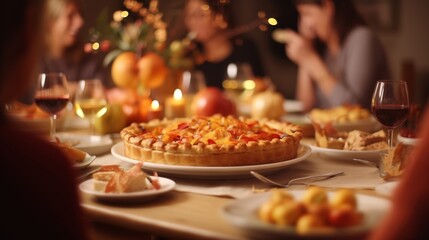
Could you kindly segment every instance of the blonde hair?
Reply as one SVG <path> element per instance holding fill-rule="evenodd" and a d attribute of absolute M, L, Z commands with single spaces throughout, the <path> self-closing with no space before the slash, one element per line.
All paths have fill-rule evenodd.
<path fill-rule="evenodd" d="M 81 11 L 82 13 L 82 5 L 80 0 L 47 0 L 47 3 L 46 16 L 49 22 L 51 22 L 57 20 L 60 16 L 63 10 L 68 4 L 72 3 L 76 5 L 80 13 Z"/>

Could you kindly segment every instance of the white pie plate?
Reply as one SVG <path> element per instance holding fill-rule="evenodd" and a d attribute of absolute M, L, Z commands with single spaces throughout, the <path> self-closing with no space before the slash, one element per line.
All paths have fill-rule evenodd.
<path fill-rule="evenodd" d="M 101 201 L 110 202 L 122 202 L 122 203 L 143 201 L 151 199 L 157 196 L 168 192 L 174 189 L 175 185 L 174 181 L 168 178 L 158 177 L 161 187 L 160 189 L 156 190 L 157 189 L 152 189 L 135 192 L 125 193 L 107 193 L 101 192 L 94 190 L 93 178 L 83 182 L 79 185 L 79 189 L 83 192 L 91 195 L 97 199 Z"/>
<path fill-rule="evenodd" d="M 273 239 L 278 239 L 280 238 L 287 239 L 291 238 L 295 239 L 297 238 L 301 239 L 304 235 L 298 235 L 293 227 L 278 227 L 272 224 L 266 223 L 258 219 L 257 212 L 260 206 L 271 196 L 270 192 L 260 194 L 256 194 L 249 197 L 233 201 L 222 208 L 223 216 L 231 223 L 245 232 L 250 238 Z M 352 227 L 337 229 L 328 233 L 313 234 L 305 237 L 311 237 L 311 239 L 317 239 L 321 238 L 326 239 L 336 239 L 339 237 L 343 237 L 340 239 L 347 239 L 353 236 L 364 234 L 375 227 L 390 208 L 390 202 L 386 199 L 357 193 L 358 209 L 364 216 L 364 220 L 362 224 Z M 288 190 L 297 200 L 301 200 L 306 190 Z M 328 192 L 328 197 L 332 198 L 333 192 Z"/>
<path fill-rule="evenodd" d="M 290 160 L 274 163 L 254 165 L 239 166 L 219 167 L 189 166 L 183 166 L 151 163 L 149 162 L 144 162 L 143 168 L 175 176 L 189 178 L 225 178 L 235 178 L 252 177 L 249 171 L 257 171 L 261 173 L 268 172 L 272 172 L 300 162 L 308 158 L 311 154 L 311 149 L 309 146 L 301 144 L 296 158 Z M 114 145 L 111 150 L 113 156 L 123 161 L 135 164 L 139 162 L 138 160 L 132 159 L 125 156 L 124 151 L 124 144 L 121 142 Z"/>
<path fill-rule="evenodd" d="M 82 162 L 78 162 L 74 164 L 74 167 L 77 169 L 82 169 L 88 167 L 96 158 L 96 156 L 91 156 L 93 155 L 86 154 L 85 158 Z"/>
<path fill-rule="evenodd" d="M 369 160 L 375 162 L 379 161 L 381 154 L 384 150 L 348 150 L 336 149 L 324 148 L 313 145 L 311 145 L 311 147 L 314 153 L 319 153 L 322 157 L 326 158 L 330 158 L 342 160 L 349 160 L 355 158 L 366 160 Z"/>
<path fill-rule="evenodd" d="M 112 138 L 108 135 L 93 135 L 81 134 L 61 133 L 57 133 L 57 137 L 59 138 L 61 142 L 66 143 L 92 155 L 101 155 L 109 152 L 113 143 Z"/>

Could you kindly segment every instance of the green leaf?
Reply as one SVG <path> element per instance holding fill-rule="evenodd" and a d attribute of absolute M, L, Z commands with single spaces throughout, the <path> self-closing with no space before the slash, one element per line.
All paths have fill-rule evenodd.
<path fill-rule="evenodd" d="M 114 50 L 113 50 L 106 55 L 104 59 L 103 64 L 104 66 L 108 66 L 119 54 L 123 52 L 124 51 L 120 49 L 116 49 Z"/>

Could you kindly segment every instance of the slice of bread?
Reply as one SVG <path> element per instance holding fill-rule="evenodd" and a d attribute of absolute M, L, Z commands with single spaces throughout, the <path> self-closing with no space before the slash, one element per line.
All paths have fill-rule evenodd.
<path fill-rule="evenodd" d="M 387 145 L 385 136 L 384 131 L 381 130 L 377 132 L 371 134 L 369 133 L 357 130 L 356 130 L 349 132 L 349 133 L 345 143 L 344 148 L 346 150 L 379 150 L 387 148 Z"/>
<path fill-rule="evenodd" d="M 108 192 L 115 193 L 123 193 L 140 191 L 148 189 L 147 178 L 147 173 L 143 172 L 141 168 L 142 164 L 136 164 L 127 171 L 123 171 L 123 170 L 113 166 L 105 169 L 108 171 L 101 171 L 93 174 L 94 184 L 94 189 L 108 193 Z"/>
<path fill-rule="evenodd" d="M 397 177 L 403 174 L 402 173 L 406 164 L 406 162 L 413 148 L 413 146 L 404 144 L 403 143 L 399 143 L 393 149 L 389 149 L 387 154 L 383 157 L 383 167 L 385 174 L 385 179 L 396 177 Z"/>
<path fill-rule="evenodd" d="M 69 159 L 72 163 L 78 163 L 84 161 L 84 160 L 86 156 L 86 152 L 82 151 L 78 149 L 65 144 L 59 143 L 57 145 Z"/>
<path fill-rule="evenodd" d="M 116 172 L 112 171 L 108 171 L 110 172 L 97 172 L 92 175 L 93 179 L 93 183 L 94 189 L 95 191 L 104 192 L 105 192 L 107 184 L 114 176 Z"/>

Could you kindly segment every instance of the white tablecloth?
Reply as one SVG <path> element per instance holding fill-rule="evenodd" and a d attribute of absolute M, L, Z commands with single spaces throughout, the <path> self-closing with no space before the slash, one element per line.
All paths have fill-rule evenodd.
<path fill-rule="evenodd" d="M 377 168 L 348 160 L 340 160 L 324 159 L 315 152 L 307 159 L 266 176 L 280 182 L 285 183 L 294 178 L 331 172 L 343 171 L 345 174 L 325 180 L 309 182 L 309 184 L 329 188 L 373 189 L 386 182 L 379 177 Z M 167 176 L 176 182 L 176 191 L 190 192 L 194 193 L 219 196 L 226 196 L 236 198 L 241 198 L 249 195 L 256 191 L 264 191 L 272 188 L 272 187 L 252 177 L 249 172 L 249 178 L 239 179 L 219 179 L 213 180 L 176 178 Z M 78 172 L 78 176 L 82 176 L 102 165 L 118 164 L 128 169 L 130 164 L 117 159 L 110 154 L 106 154 L 97 158 L 91 166 Z M 289 187 L 292 189 L 303 188 L 303 185 L 296 185 Z M 166 176 L 162 172 L 158 172 L 159 176 Z"/>

